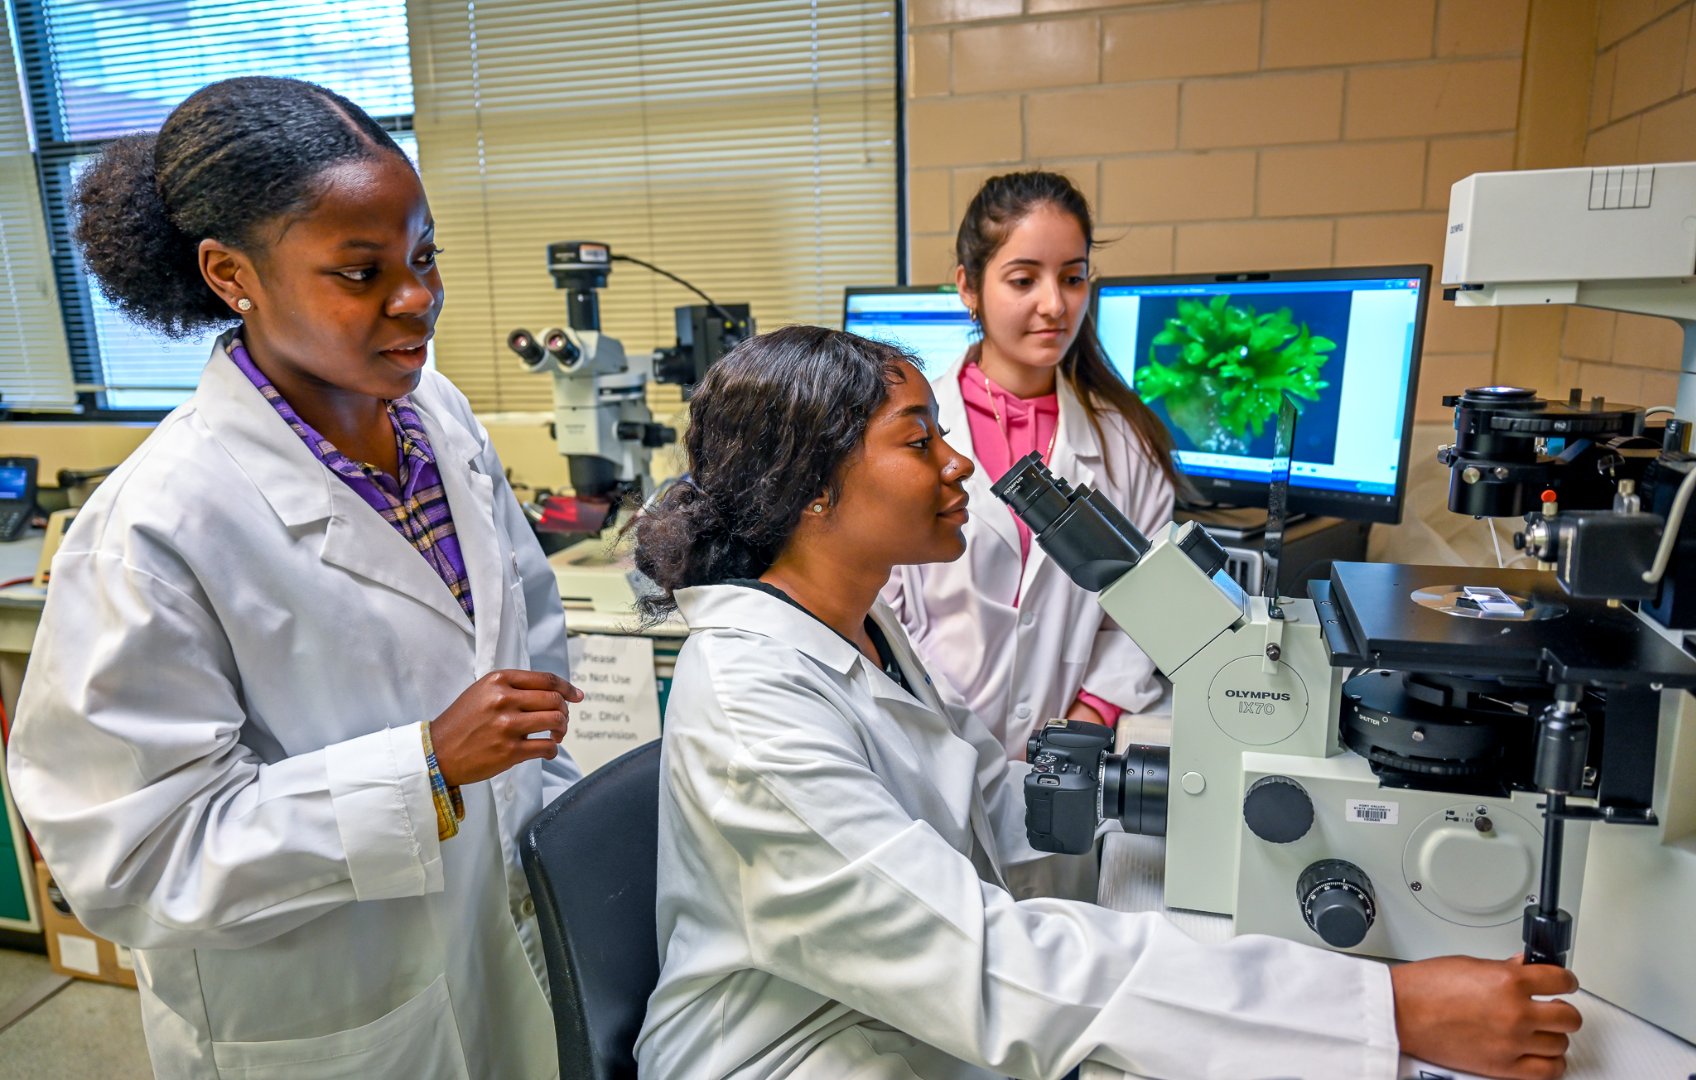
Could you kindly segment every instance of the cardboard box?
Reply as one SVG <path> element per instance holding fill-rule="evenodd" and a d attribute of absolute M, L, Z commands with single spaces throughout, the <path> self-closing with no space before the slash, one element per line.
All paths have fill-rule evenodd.
<path fill-rule="evenodd" d="M 72 912 L 44 863 L 37 861 L 35 865 L 39 906 L 52 969 L 64 975 L 131 987 L 137 986 L 131 950 L 96 936 L 83 927 Z"/>

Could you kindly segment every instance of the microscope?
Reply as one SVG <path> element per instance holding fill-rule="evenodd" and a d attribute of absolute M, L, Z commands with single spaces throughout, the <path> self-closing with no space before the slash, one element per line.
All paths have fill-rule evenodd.
<path fill-rule="evenodd" d="M 1449 509 L 1474 516 L 1524 518 L 1514 543 L 1539 561 L 1536 571 L 1338 562 L 1305 601 L 1240 595 L 1213 570 L 1207 544 L 1188 524 L 1149 541 L 1087 487 L 1074 490 L 1029 458 L 995 486 L 1056 560 L 1137 640 L 1173 682 L 1173 746 L 1108 754 L 1100 730 L 1056 720 L 1032 739 L 1026 829 L 1053 850 L 1077 844 L 1076 791 L 1094 789 L 1093 816 L 1167 838 L 1167 904 L 1233 915 L 1234 929 L 1401 960 L 1457 953 L 1570 964 L 1588 990 L 1686 1039 L 1696 1040 L 1696 936 L 1682 930 L 1696 904 L 1696 576 L 1696 466 L 1687 435 L 1696 406 L 1696 228 L 1696 164 L 1473 175 L 1454 186 L 1444 277 L 1456 306 L 1568 303 L 1676 318 L 1687 330 L 1677 407 L 1651 410 L 1594 399 L 1545 400 L 1524 387 L 1477 387 L 1444 400 L 1455 409 L 1456 441 L 1438 456 L 1451 471 Z"/>
<path fill-rule="evenodd" d="M 535 335 L 523 327 L 508 334 L 507 344 L 529 372 L 552 375 L 554 407 L 553 429 L 558 452 L 566 458 L 573 495 L 549 499 L 537 522 L 542 529 L 583 534 L 587 537 L 550 557 L 566 607 L 589 608 L 609 614 L 629 614 L 645 583 L 634 567 L 626 545 L 597 539 L 607 528 L 618 538 L 622 522 L 653 493 L 652 456 L 655 450 L 677 441 L 675 428 L 655 422 L 645 397 L 649 382 L 682 384 L 686 395 L 712 362 L 755 331 L 748 305 L 704 304 L 676 308 L 677 344 L 645 355 L 627 355 L 622 342 L 601 331 L 598 290 L 606 286 L 613 261 L 642 262 L 613 253 L 607 244 L 571 240 L 547 246 L 548 268 L 556 288 L 566 291 L 567 325 Z"/>

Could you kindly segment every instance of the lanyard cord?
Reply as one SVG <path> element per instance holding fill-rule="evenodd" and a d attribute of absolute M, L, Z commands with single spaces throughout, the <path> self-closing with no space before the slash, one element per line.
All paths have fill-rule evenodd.
<path fill-rule="evenodd" d="M 1008 426 L 1001 413 L 995 389 L 980 363 L 979 370 L 986 393 L 990 400 L 993 417 L 1006 445 L 1010 461 L 1015 460 Z M 1046 464 L 1051 461 L 1054 447 L 1057 439 L 1059 423 L 1056 416 L 1056 424 L 1042 457 Z M 1036 421 L 1035 409 L 1032 413 L 1033 431 Z"/>

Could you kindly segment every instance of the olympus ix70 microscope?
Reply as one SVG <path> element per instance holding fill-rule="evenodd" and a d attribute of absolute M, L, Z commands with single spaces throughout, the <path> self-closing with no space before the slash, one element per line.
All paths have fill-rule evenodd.
<path fill-rule="evenodd" d="M 1696 1039 L 1696 935 L 1683 930 L 1696 906 L 1696 688 L 1696 514 L 1686 513 L 1696 481 L 1688 434 L 1696 393 L 1696 164 L 1475 175 L 1454 186 L 1444 279 L 1457 306 L 1568 303 L 1675 318 L 1687 331 L 1677 407 L 1646 409 L 1581 398 L 1549 402 L 1522 388 L 1482 386 L 1454 396 L 1456 439 L 1438 458 L 1451 469 L 1450 510 L 1477 516 L 1524 516 L 1516 543 L 1540 562 L 1536 571 L 1341 562 L 1302 599 L 1245 596 L 1218 572 L 1217 546 L 1191 523 L 1148 540 L 1089 488 L 1073 489 L 1028 458 L 995 485 L 1053 558 L 1099 601 L 1174 683 L 1173 745 L 1108 754 L 1104 730 L 1057 721 L 1032 739 L 1026 826 L 1037 846 L 1076 851 L 1099 817 L 1117 817 L 1127 830 L 1166 835 L 1167 904 L 1233 915 L 1235 929 L 1404 960 L 1458 952 L 1571 964 L 1587 989 L 1686 1039 Z"/>
<path fill-rule="evenodd" d="M 613 261 L 628 261 L 680 280 L 630 256 L 614 255 L 606 244 L 571 240 L 547 247 L 548 268 L 556 287 L 566 291 L 567 325 L 534 334 L 523 328 L 511 331 L 506 343 L 529 371 L 553 376 L 555 441 L 568 464 L 572 496 L 549 499 L 538 526 L 588 537 L 550 557 L 565 605 L 621 615 L 630 613 L 643 586 L 625 543 L 618 542 L 622 522 L 653 493 L 652 454 L 677 440 L 675 428 L 655 422 L 645 397 L 649 382 L 682 384 L 686 395 L 712 362 L 755 331 L 748 304 L 719 305 L 703 294 L 706 304 L 676 307 L 676 345 L 647 354 L 627 355 L 621 341 L 601 332 L 598 290 L 606 285 Z"/>

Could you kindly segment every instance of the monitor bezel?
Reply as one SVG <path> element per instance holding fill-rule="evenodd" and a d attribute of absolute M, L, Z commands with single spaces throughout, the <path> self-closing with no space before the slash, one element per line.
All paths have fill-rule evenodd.
<path fill-rule="evenodd" d="M 958 297 L 959 291 L 955 283 L 942 283 L 934 285 L 846 286 L 844 292 L 840 328 L 847 333 L 851 299 L 857 295 L 953 295 Z M 943 373 L 926 370 L 921 364 L 921 370 L 927 379 L 935 377 Z M 950 363 L 958 364 L 958 357 Z"/>
<path fill-rule="evenodd" d="M 1395 491 L 1392 496 L 1362 499 L 1290 483 L 1287 508 L 1290 512 L 1394 525 L 1401 522 L 1409 483 L 1408 474 L 1425 328 L 1429 312 L 1432 269 L 1429 263 L 1262 271 L 1102 276 L 1092 282 L 1089 308 L 1092 332 L 1098 332 L 1100 296 L 1105 287 L 1191 284 L 1204 286 L 1241 284 L 1292 283 L 1357 279 L 1411 278 L 1420 282 L 1410 361 Z M 1266 507 L 1269 487 L 1268 482 L 1200 477 L 1189 477 L 1195 492 L 1215 505 Z"/>
<path fill-rule="evenodd" d="M 935 285 L 848 286 L 844 288 L 840 327 L 845 330 L 849 315 L 851 298 L 858 295 L 952 294 L 958 296 L 958 287 L 952 283 L 944 283 Z"/>

